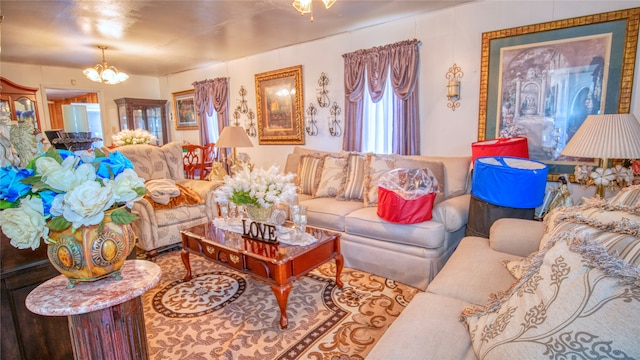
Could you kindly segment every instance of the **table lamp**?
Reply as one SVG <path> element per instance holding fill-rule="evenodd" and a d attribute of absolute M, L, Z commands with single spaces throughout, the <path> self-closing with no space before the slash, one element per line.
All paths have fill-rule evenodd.
<path fill-rule="evenodd" d="M 608 159 L 631 159 L 640 157 L 640 124 L 633 114 L 604 114 L 600 115 L 589 115 L 561 152 L 561 155 L 574 157 L 587 158 L 599 158 L 600 162 L 599 166 L 606 170 Z M 603 184 L 598 184 L 596 194 L 604 199 L 605 188 Z"/>
<path fill-rule="evenodd" d="M 235 166 L 236 162 L 236 147 L 254 147 L 244 128 L 237 126 L 228 126 L 224 127 L 217 141 L 215 146 L 219 148 L 232 148 L 232 166 Z"/>

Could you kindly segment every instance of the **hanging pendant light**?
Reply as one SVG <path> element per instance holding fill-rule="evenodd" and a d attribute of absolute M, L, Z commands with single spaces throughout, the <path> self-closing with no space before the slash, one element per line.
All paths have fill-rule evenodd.
<path fill-rule="evenodd" d="M 117 84 L 124 81 L 130 77 L 126 73 L 118 71 L 116 67 L 112 66 L 108 66 L 107 62 L 105 58 L 104 51 L 108 47 L 99 45 L 98 48 L 102 49 L 102 61 L 101 63 L 83 70 L 83 74 L 89 79 L 96 82 L 100 82 L 108 84 Z"/>
<path fill-rule="evenodd" d="M 294 0 L 292 3 L 293 7 L 303 16 L 308 13 L 311 13 L 310 21 L 313 22 L 314 20 L 312 10 L 312 0 Z M 324 4 L 326 9 L 328 9 L 338 0 L 322 0 L 323 4 Z"/>

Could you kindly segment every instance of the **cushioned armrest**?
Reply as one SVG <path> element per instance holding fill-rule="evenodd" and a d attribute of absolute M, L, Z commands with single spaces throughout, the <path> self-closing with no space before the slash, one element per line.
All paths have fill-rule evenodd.
<path fill-rule="evenodd" d="M 157 221 L 154 208 L 148 200 L 143 198 L 136 202 L 135 202 L 131 210 L 132 213 L 138 216 L 138 220 L 134 221 L 132 225 L 137 235 L 138 233 L 137 245 L 144 250 L 151 250 L 157 247 L 153 242 L 153 239 L 158 239 L 157 228 Z"/>
<path fill-rule="evenodd" d="M 520 256 L 527 256 L 533 252 L 538 250 L 539 242 L 543 235 L 544 229 L 543 223 L 539 221 L 510 218 L 503 218 L 495 221 L 490 229 L 490 245 L 494 250 Z"/>
<path fill-rule="evenodd" d="M 432 212 L 434 220 L 443 224 L 447 232 L 453 232 L 461 228 L 467 224 L 468 218 L 468 213 L 470 198 L 469 193 L 464 195 L 456 196 L 443 201 L 438 204 L 433 208 Z"/>

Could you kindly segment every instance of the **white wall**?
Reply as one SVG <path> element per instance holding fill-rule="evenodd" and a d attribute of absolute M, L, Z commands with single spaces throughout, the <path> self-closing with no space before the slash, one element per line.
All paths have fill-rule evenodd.
<path fill-rule="evenodd" d="M 323 71 L 331 79 L 328 88 L 331 101 L 336 101 L 344 111 L 343 68 L 342 54 L 358 50 L 414 38 L 421 41 L 420 90 L 421 138 L 421 153 L 427 155 L 470 155 L 470 143 L 477 141 L 481 47 L 481 37 L 484 32 L 639 6 L 637 1 L 527 0 L 515 1 L 485 0 L 331 37 L 280 49 L 203 68 L 159 78 L 132 76 L 127 82 L 117 85 L 104 85 L 87 81 L 78 70 L 4 63 L 0 69 L 2 76 L 25 86 L 71 88 L 94 90 L 100 93 L 103 114 L 117 129 L 117 112 L 113 99 L 123 97 L 133 97 L 171 100 L 171 93 L 191 89 L 194 81 L 224 77 L 230 77 L 230 106 L 235 106 L 240 86 L 244 86 L 248 93 L 247 99 L 251 109 L 256 110 L 254 75 L 295 65 L 303 64 L 304 105 L 314 101 L 318 78 Z M 293 146 L 285 145 L 258 145 L 257 138 L 253 138 L 254 147 L 237 149 L 249 153 L 257 166 L 267 166 L 274 162 L 282 165 Z M 307 136 L 305 146 L 318 149 L 340 151 L 343 139 L 329 136 L 327 126 L 328 108 L 318 108 L 319 135 L 315 137 Z M 461 67 L 463 72 L 460 107 L 453 112 L 447 107 L 445 74 L 454 62 Z M 640 118 L 640 53 L 636 57 L 636 65 L 631 112 Z M 198 132 L 193 130 L 177 131 L 170 115 L 170 140 L 199 143 Z M 39 105 L 41 117 L 46 113 L 45 99 L 43 94 Z M 105 127 L 105 138 L 110 139 L 110 128 Z M 77 85 L 70 85 L 71 79 L 76 79 Z M 339 118 L 343 124 L 344 116 Z"/>

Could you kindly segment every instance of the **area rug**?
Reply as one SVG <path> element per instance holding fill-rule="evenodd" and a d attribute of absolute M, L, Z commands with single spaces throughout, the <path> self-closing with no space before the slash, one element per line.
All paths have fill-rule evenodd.
<path fill-rule="evenodd" d="M 188 282 L 182 281 L 186 271 L 180 257 L 180 251 L 172 251 L 158 257 L 157 262 L 163 273 L 158 285 L 143 295 L 145 318 L 150 357 L 155 360 L 166 359 L 315 359 L 352 360 L 363 359 L 390 325 L 398 316 L 419 290 L 378 276 L 347 268 L 343 269 L 341 278 L 345 285 L 341 291 L 335 283 L 335 266 L 333 262 L 326 263 L 294 283 L 289 298 L 287 311 L 289 322 L 287 330 L 279 327 L 279 308 L 269 285 L 255 280 L 246 275 L 194 255 L 190 256 L 194 278 Z"/>

